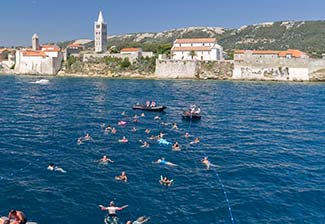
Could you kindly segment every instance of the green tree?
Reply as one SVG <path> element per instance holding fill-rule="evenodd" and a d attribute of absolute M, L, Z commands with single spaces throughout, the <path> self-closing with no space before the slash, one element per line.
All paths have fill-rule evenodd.
<path fill-rule="evenodd" d="M 129 62 L 129 58 L 125 58 L 120 62 L 120 66 L 122 69 L 127 68 L 131 65 L 130 60 Z"/>
<path fill-rule="evenodd" d="M 67 67 L 70 68 L 71 68 L 71 65 L 74 64 L 77 60 L 75 57 L 70 55 L 67 60 Z"/>
<path fill-rule="evenodd" d="M 189 53 L 189 55 L 193 61 L 193 58 L 197 55 L 195 51 L 193 50 L 192 49 Z"/>

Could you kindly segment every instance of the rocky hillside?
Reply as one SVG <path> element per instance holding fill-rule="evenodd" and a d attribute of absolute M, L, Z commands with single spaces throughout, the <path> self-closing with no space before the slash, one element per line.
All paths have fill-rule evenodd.
<path fill-rule="evenodd" d="M 216 27 L 196 27 L 177 29 L 156 33 L 140 33 L 112 36 L 108 37 L 110 47 L 111 46 L 124 46 L 131 43 L 144 44 L 170 44 L 177 38 L 210 37 L 216 37 L 221 45 L 227 50 L 238 49 L 272 49 L 277 50 L 291 48 L 296 48 L 318 56 L 325 51 L 325 21 L 286 21 L 282 22 L 278 22 L 264 23 L 245 26 L 238 29 L 228 29 Z"/>
<path fill-rule="evenodd" d="M 225 50 L 231 53 L 233 49 L 264 49 L 279 50 L 293 48 L 307 52 L 316 57 L 320 57 L 322 53 L 325 53 L 325 21 L 285 21 L 281 22 L 277 22 L 263 23 L 245 26 L 238 29 L 228 29 L 217 27 L 195 27 L 175 29 L 156 33 L 151 32 L 145 33 L 138 33 L 110 36 L 108 38 L 109 47 L 116 46 L 118 50 L 124 47 L 141 47 L 146 51 L 153 51 L 156 53 L 166 52 L 166 49 L 170 49 L 173 42 L 176 38 L 214 37 L 216 37 Z M 57 44 L 63 47 L 74 41 L 65 41 Z M 93 42 L 90 42 L 85 45 L 90 50 L 93 46 Z"/>

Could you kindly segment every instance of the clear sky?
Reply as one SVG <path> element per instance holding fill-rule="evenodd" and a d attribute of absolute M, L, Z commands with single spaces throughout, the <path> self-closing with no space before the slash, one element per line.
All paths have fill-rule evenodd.
<path fill-rule="evenodd" d="M 256 23 L 286 20 L 325 20 L 325 0 L 210 0 L 91 0 L 1 0 L 0 9 L 0 46 L 25 45 L 30 45 L 32 34 L 39 33 L 41 43 L 61 41 L 86 38 L 93 39 L 93 23 L 97 19 L 99 10 L 103 11 L 105 20 L 108 24 L 108 35 L 141 32 L 153 32 L 162 31 L 174 28 L 180 28 L 192 26 L 209 26 L 233 28 Z"/>

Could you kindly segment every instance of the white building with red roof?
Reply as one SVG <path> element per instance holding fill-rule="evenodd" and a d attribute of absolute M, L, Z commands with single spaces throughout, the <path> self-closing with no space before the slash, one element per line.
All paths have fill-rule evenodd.
<path fill-rule="evenodd" d="M 211 61 L 222 60 L 224 59 L 223 54 L 223 48 L 219 45 L 217 43 L 216 38 L 192 38 L 188 39 L 176 39 L 171 50 L 172 58 L 174 60 L 198 60 Z"/>
<path fill-rule="evenodd" d="M 52 75 L 56 74 L 60 70 L 63 58 L 63 55 L 60 48 L 56 45 L 45 45 L 39 46 L 38 41 L 38 35 L 34 34 L 32 39 L 32 43 L 33 49 L 23 49 L 16 51 L 16 59 L 15 72 L 23 74 L 41 74 Z"/>

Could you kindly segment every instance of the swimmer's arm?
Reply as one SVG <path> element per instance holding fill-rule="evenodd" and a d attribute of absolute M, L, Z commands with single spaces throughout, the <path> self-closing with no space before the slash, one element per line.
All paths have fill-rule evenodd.
<path fill-rule="evenodd" d="M 102 209 L 100 210 L 108 210 L 108 208 L 102 205 L 100 205 L 98 206 Z"/>
<path fill-rule="evenodd" d="M 127 207 L 128 207 L 128 205 L 124 205 L 124 206 L 117 208 L 117 210 L 122 210 Z"/>

